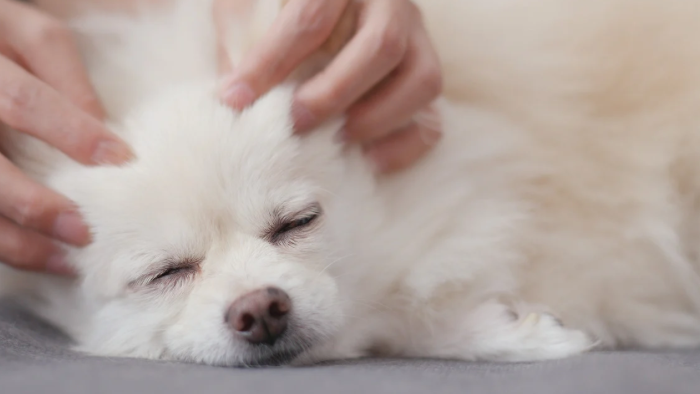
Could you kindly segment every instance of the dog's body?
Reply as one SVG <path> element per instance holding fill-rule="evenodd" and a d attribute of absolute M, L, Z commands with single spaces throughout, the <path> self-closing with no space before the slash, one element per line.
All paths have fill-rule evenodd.
<path fill-rule="evenodd" d="M 75 200 L 95 232 L 93 245 L 69 253 L 82 278 L 81 283 L 0 270 L 0 290 L 25 297 L 29 305 L 72 335 L 86 351 L 99 354 L 182 360 L 224 365 L 261 364 L 364 356 L 368 354 L 519 361 L 563 357 L 599 347 L 678 348 L 700 346 L 700 265 L 696 237 L 700 229 L 700 24 L 700 11 L 693 0 L 531 0 L 420 0 L 446 69 L 446 98 L 439 101 L 445 136 L 431 154 L 412 169 L 392 177 L 376 177 L 358 151 L 341 149 L 334 138 L 341 121 L 330 122 L 304 138 L 290 135 L 291 87 L 279 87 L 241 114 L 235 114 L 215 100 L 215 43 L 206 2 L 192 0 L 142 19 L 96 17 L 81 24 L 89 37 L 84 45 L 88 66 L 117 131 L 133 146 L 139 159 L 124 168 L 83 168 L 40 143 L 15 133 L 7 136 L 5 149 L 26 172 Z M 232 336 L 222 317 L 229 304 L 244 294 L 265 286 L 277 286 L 289 294 L 294 308 L 287 333 L 273 346 L 246 344 Z M 320 209 L 324 214 L 282 240 L 269 233 L 275 222 Z M 157 273 L 184 260 L 187 268 L 163 279 Z"/>

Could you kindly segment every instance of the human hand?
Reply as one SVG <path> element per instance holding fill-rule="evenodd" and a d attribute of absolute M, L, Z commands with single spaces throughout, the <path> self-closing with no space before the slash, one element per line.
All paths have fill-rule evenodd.
<path fill-rule="evenodd" d="M 289 0 L 270 30 L 234 70 L 230 70 L 222 94 L 222 99 L 233 108 L 241 109 L 249 105 L 275 85 L 281 82 L 311 55 L 331 39 L 346 16 L 356 12 L 357 31 L 328 67 L 302 85 L 296 92 L 293 113 L 296 131 L 303 133 L 319 125 L 329 117 L 345 113 L 347 117 L 346 125 L 340 137 L 347 142 L 361 144 L 380 172 L 393 172 L 409 166 L 429 151 L 441 136 L 440 117 L 430 105 L 441 92 L 442 84 L 440 64 L 422 22 L 419 9 L 409 0 L 368 0 L 361 2 L 350 0 Z M 242 0 L 217 0 L 216 15 L 220 34 L 226 30 L 227 13 L 240 8 Z"/>
<path fill-rule="evenodd" d="M 86 165 L 120 164 L 132 157 L 129 148 L 117 137 L 109 132 L 101 122 L 103 111 L 94 92 L 91 88 L 77 49 L 69 30 L 60 23 L 30 6 L 11 0 L 0 0 L 0 120 L 7 126 L 40 139 L 57 148 L 75 160 Z M 0 152 L 0 261 L 19 269 L 66 274 L 71 273 L 55 240 L 81 246 L 90 242 L 90 232 L 68 199 L 31 180 Z"/>

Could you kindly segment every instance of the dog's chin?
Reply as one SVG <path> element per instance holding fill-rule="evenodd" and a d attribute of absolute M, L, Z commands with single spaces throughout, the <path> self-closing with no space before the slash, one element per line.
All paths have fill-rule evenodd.
<path fill-rule="evenodd" d="M 242 354 L 240 354 L 236 361 L 227 365 L 242 368 L 277 367 L 291 365 L 298 359 L 325 343 L 328 337 L 319 331 L 306 329 L 301 329 L 297 326 L 288 331 L 272 345 L 261 344 L 259 345 L 248 345 Z"/>
<path fill-rule="evenodd" d="M 249 345 L 242 356 L 233 366 L 250 368 L 265 367 L 296 366 L 308 365 L 318 361 L 314 356 L 317 351 L 332 342 L 337 330 L 338 325 L 334 324 L 328 325 L 301 324 L 296 318 L 291 324 L 287 332 L 282 335 L 274 345 Z M 327 323 L 333 319 L 326 319 Z"/>
<path fill-rule="evenodd" d="M 253 368 L 274 367 L 279 367 L 289 365 L 302 354 L 304 353 L 305 349 L 299 348 L 295 349 L 289 349 L 273 352 L 269 355 L 263 357 L 250 359 L 237 367 Z"/>
<path fill-rule="evenodd" d="M 265 345 L 259 345 L 252 347 L 249 353 L 251 355 L 233 366 L 236 367 L 252 368 L 269 367 L 277 367 L 289 365 L 306 352 L 315 347 L 318 341 L 308 338 L 287 338 L 278 345 L 271 346 Z"/>

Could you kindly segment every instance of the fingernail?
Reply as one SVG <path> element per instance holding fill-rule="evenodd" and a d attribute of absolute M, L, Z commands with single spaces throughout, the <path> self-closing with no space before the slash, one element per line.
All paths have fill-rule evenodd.
<path fill-rule="evenodd" d="M 94 163 L 100 165 L 118 165 L 123 164 L 133 158 L 133 154 L 131 151 L 123 142 L 111 140 L 104 140 L 98 144 L 92 157 Z"/>
<path fill-rule="evenodd" d="M 76 276 L 76 271 L 73 267 L 69 265 L 65 259 L 65 254 L 62 252 L 57 252 L 48 259 L 45 266 L 45 270 L 49 273 L 65 276 Z"/>
<path fill-rule="evenodd" d="M 90 232 L 88 227 L 77 212 L 71 211 L 60 213 L 54 224 L 54 235 L 61 240 L 65 242 L 80 246 L 87 244 L 90 240 Z"/>
<path fill-rule="evenodd" d="M 225 89 L 223 93 L 222 98 L 226 104 L 236 109 L 241 110 L 247 107 L 253 103 L 255 99 L 255 94 L 252 88 L 247 83 L 237 82 Z"/>
<path fill-rule="evenodd" d="M 295 131 L 302 133 L 308 131 L 315 126 L 316 120 L 315 116 L 311 112 L 307 107 L 295 100 L 292 105 L 292 116 L 294 124 Z"/>

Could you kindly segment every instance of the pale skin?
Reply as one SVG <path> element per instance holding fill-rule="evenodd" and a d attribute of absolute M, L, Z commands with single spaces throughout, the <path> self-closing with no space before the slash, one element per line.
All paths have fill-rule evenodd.
<path fill-rule="evenodd" d="M 5 125 L 43 140 L 59 149 L 75 160 L 86 165 L 121 164 L 131 157 L 130 148 L 107 130 L 101 121 L 103 111 L 89 83 L 70 33 L 59 21 L 27 5 L 10 0 L 0 0 L 0 121 Z M 90 240 L 90 233 L 68 199 L 32 181 L 0 153 L 0 261 L 21 269 L 59 273 L 68 273 L 56 241 L 85 246 Z"/>
<path fill-rule="evenodd" d="M 327 68 L 297 89 L 294 108 L 295 124 L 299 132 L 306 132 L 332 116 L 345 113 L 348 119 L 342 138 L 348 142 L 362 144 L 380 171 L 391 172 L 407 167 L 422 157 L 440 137 L 439 122 L 429 105 L 440 93 L 442 86 L 440 65 L 421 20 L 420 11 L 408 0 L 369 0 L 359 3 L 359 20 L 355 34 Z M 222 98 L 235 109 L 243 108 L 284 79 L 309 56 L 324 44 L 352 0 L 289 0 L 270 31 L 250 52 L 238 66 L 228 72 L 227 85 L 222 90 Z M 226 21 L 227 9 L 237 9 L 244 0 L 217 0 L 217 7 L 225 12 L 217 12 L 219 23 Z M 416 114 L 428 122 L 414 122 Z"/>
<path fill-rule="evenodd" d="M 419 11 L 409 0 L 367 0 L 357 5 L 358 17 L 355 32 L 327 68 L 300 86 L 296 93 L 293 113 L 296 131 L 303 134 L 334 115 L 346 114 L 347 123 L 340 137 L 348 143 L 360 144 L 379 173 L 395 172 L 410 166 L 428 152 L 441 135 L 439 118 L 430 105 L 440 93 L 442 85 L 439 62 L 423 26 Z M 103 125 L 104 112 L 89 82 L 72 37 L 60 19 L 74 16 L 84 6 L 124 10 L 144 2 L 166 2 L 170 0 L 34 0 L 32 7 L 12 0 L 0 0 L 0 119 L 2 123 L 43 140 L 59 149 L 78 162 L 88 165 L 120 165 L 134 157 L 128 146 Z M 58 245 L 59 241 L 82 247 L 90 242 L 90 231 L 66 198 L 30 180 L 0 152 L 0 261 L 19 269 L 70 275 Z M 223 61 L 221 99 L 235 110 L 243 109 L 288 76 L 308 57 L 321 48 L 335 30 L 352 0 L 288 0 L 273 27 L 234 68 Z M 216 0 L 217 16 L 231 12 L 250 0 Z M 226 18 L 215 18 L 220 32 Z M 227 59 L 226 53 L 220 53 L 220 59 Z"/>

